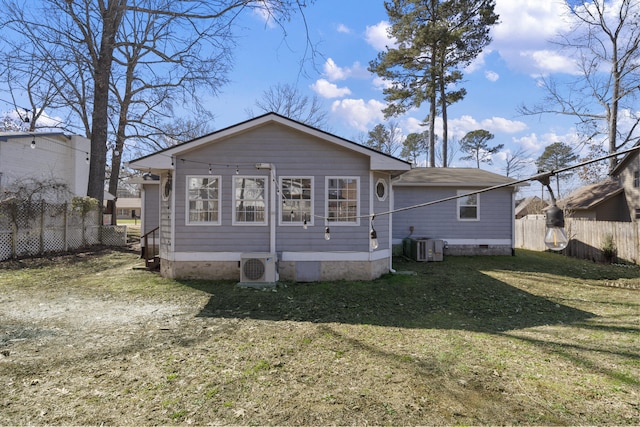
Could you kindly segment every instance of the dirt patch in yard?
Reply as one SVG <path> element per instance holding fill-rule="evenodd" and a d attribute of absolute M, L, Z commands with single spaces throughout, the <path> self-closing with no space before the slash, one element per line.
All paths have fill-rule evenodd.
<path fill-rule="evenodd" d="M 0 424 L 213 425 L 448 424 L 639 424 L 639 293 L 625 285 L 637 283 L 637 272 L 617 271 L 592 280 L 585 264 L 561 277 L 549 274 L 549 264 L 536 265 L 507 258 L 484 260 L 482 272 L 474 263 L 405 264 L 402 269 L 415 268 L 416 275 L 391 276 L 369 283 L 282 284 L 274 290 L 237 289 L 234 283 L 176 282 L 133 267 L 141 264 L 134 252 L 101 250 L 44 259 L 15 261 L 0 265 Z M 607 289 L 604 283 L 621 283 L 621 288 Z"/>

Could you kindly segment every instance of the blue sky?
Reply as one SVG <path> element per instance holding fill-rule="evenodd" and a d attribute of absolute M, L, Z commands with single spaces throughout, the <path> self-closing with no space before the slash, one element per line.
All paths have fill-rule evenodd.
<path fill-rule="evenodd" d="M 216 117 L 211 128 L 220 129 L 248 119 L 247 111 L 268 88 L 277 84 L 295 85 L 301 93 L 319 97 L 328 114 L 328 130 L 347 139 L 359 140 L 377 124 L 385 121 L 381 111 L 385 104 L 382 89 L 384 82 L 367 71 L 368 64 L 391 41 L 386 37 L 387 19 L 382 0 L 318 0 L 304 10 L 309 38 L 318 50 L 314 65 L 308 62 L 301 66 L 307 48 L 305 26 L 299 14 L 284 25 L 285 37 L 281 28 L 267 21 L 257 13 L 245 13 L 237 23 L 237 44 L 229 84 L 223 87 L 219 96 L 206 100 L 206 104 Z M 504 150 L 493 157 L 493 165 L 481 166 L 496 173 L 504 173 L 506 154 L 524 150 L 531 161 L 529 168 L 521 173 L 523 178 L 535 173 L 533 162 L 549 144 L 560 141 L 570 143 L 577 140 L 572 120 L 552 115 L 529 117 L 519 115 L 517 109 L 522 104 L 531 105 L 542 99 L 544 92 L 539 86 L 541 76 L 563 77 L 576 74 L 572 58 L 564 57 L 550 41 L 570 26 L 563 14 L 563 0 L 496 0 L 496 11 L 500 16 L 500 23 L 492 29 L 493 41 L 466 71 L 463 85 L 467 90 L 466 98 L 449 108 L 449 135 L 459 139 L 471 130 L 484 129 L 496 135 L 491 144 L 505 144 Z M 404 135 L 425 129 L 418 124 L 426 118 L 428 105 L 394 119 Z M 476 166 L 471 162 L 459 161 L 462 154 L 457 152 L 451 166 Z"/>
<path fill-rule="evenodd" d="M 300 61 L 304 54 L 304 28 L 297 19 L 286 26 L 287 34 L 284 40 L 281 30 L 266 23 L 257 14 L 244 17 L 231 77 L 232 81 L 218 98 L 211 100 L 211 108 L 216 117 L 215 128 L 219 129 L 248 118 L 246 111 L 265 90 L 278 83 L 294 84 L 301 92 L 320 99 L 328 112 L 329 131 L 346 138 L 355 139 L 385 120 L 380 110 L 385 106 L 380 79 L 367 71 L 368 64 L 389 42 L 386 38 L 387 18 L 382 1 L 361 0 L 356 1 L 319 0 L 305 11 L 311 40 L 316 44 L 321 57 L 316 59 L 316 69 L 307 64 L 301 74 Z M 449 133 L 458 138 L 474 129 L 485 129 L 496 135 L 491 144 L 505 144 L 505 149 L 495 157 L 492 166 L 487 165 L 482 167 L 502 174 L 506 153 L 525 149 L 530 159 L 536 159 L 547 145 L 559 141 L 571 143 L 575 139 L 573 123 L 570 119 L 554 116 L 521 116 L 516 109 L 522 104 L 533 105 L 545 95 L 538 82 L 541 76 L 570 76 L 574 71 L 572 59 L 562 56 L 550 41 L 568 25 L 562 14 L 562 0 L 496 0 L 496 11 L 500 16 L 500 23 L 492 29 L 493 42 L 465 72 L 464 88 L 469 92 L 464 100 L 453 105 L 449 111 Z M 428 105 L 395 119 L 405 134 L 423 129 L 418 124 L 426 117 Z M 474 166 L 459 160 L 459 152 L 453 166 Z M 536 172 L 532 164 L 525 174 Z"/>

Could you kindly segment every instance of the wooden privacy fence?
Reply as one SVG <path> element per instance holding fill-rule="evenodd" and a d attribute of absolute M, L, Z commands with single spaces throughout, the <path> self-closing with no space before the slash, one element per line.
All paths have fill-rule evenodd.
<path fill-rule="evenodd" d="M 565 223 L 565 229 L 570 240 L 568 247 L 562 252 L 568 256 L 600 262 L 607 261 L 606 248 L 611 241 L 615 247 L 615 256 L 614 261 L 629 262 L 638 264 L 640 260 L 640 222 L 620 222 L 598 221 L 566 218 Z M 544 237 L 546 229 L 543 215 L 534 215 L 515 220 L 515 247 L 519 248 L 542 251 L 547 249 L 544 243 Z"/>
<path fill-rule="evenodd" d="M 100 221 L 101 215 L 98 207 L 88 210 L 80 210 L 75 208 L 69 203 L 53 204 L 42 201 L 36 202 L 29 202 L 21 200 L 12 200 L 0 202 L 0 261 L 18 257 L 41 255 L 47 253 L 63 252 L 89 246 L 101 244 L 112 246 L 121 246 L 126 244 L 126 226 L 102 226 Z"/>

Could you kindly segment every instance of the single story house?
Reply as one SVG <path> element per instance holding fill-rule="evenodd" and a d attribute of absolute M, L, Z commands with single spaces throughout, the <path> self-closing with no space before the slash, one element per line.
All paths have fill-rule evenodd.
<path fill-rule="evenodd" d="M 455 255 L 511 255 L 515 246 L 514 236 L 515 224 L 514 210 L 515 204 L 515 195 L 518 185 L 514 179 L 476 168 L 415 168 L 395 178 L 392 182 L 394 199 L 393 230 L 393 243 L 399 245 L 406 239 L 444 241 L 444 254 Z M 499 188 L 476 194 L 472 194 L 492 187 Z M 425 205 L 420 207 L 407 209 L 417 205 Z M 449 201 L 438 202 L 445 199 Z"/>
<path fill-rule="evenodd" d="M 117 219 L 137 219 L 141 217 L 141 198 L 133 197 L 118 197 L 116 207 L 117 205 L 116 211 Z"/>
<path fill-rule="evenodd" d="M 240 280 L 244 283 L 272 283 L 279 279 L 301 282 L 329 280 L 370 280 L 392 271 L 391 259 L 408 237 L 420 242 L 428 238 L 445 242 L 447 254 L 513 254 L 515 180 L 478 169 L 454 168 L 414 168 L 407 162 L 273 113 L 269 113 L 132 161 L 129 166 L 141 172 L 142 235 L 148 235 L 147 243 L 158 249 L 161 274 L 166 277 Z M 438 202 L 429 206 L 413 208 L 417 203 Z M 500 187 L 486 192 L 487 187 Z"/>
<path fill-rule="evenodd" d="M 174 278 L 240 279 L 244 283 L 276 281 L 280 279 L 296 281 L 314 281 L 348 279 L 371 280 L 390 271 L 392 256 L 392 215 L 374 216 L 379 212 L 389 212 L 392 208 L 391 180 L 412 168 L 409 163 L 273 113 L 269 113 L 135 160 L 128 164 L 132 168 L 159 177 L 159 198 L 156 210 L 153 206 L 152 185 L 143 185 L 143 225 L 156 211 L 159 222 L 159 254 L 161 275 Z"/>
<path fill-rule="evenodd" d="M 630 212 L 625 195 L 625 191 L 621 184 L 615 179 L 608 179 L 602 182 L 581 187 L 571 193 L 557 202 L 558 207 L 562 208 L 565 212 L 566 217 L 591 220 L 604 221 L 620 221 L 627 222 L 631 221 Z"/>
<path fill-rule="evenodd" d="M 515 215 L 515 219 L 520 219 L 525 217 L 529 215 L 543 215 L 545 209 L 548 205 L 548 203 L 537 196 L 530 196 L 520 200 L 516 200 Z"/>

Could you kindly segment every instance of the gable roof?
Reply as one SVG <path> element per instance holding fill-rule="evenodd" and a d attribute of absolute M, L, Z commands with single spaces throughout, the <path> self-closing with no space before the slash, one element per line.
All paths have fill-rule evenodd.
<path fill-rule="evenodd" d="M 639 150 L 637 149 L 627 153 L 617 164 L 610 173 L 609 175 L 614 177 L 619 175 L 630 162 L 636 158 L 639 154 Z M 635 148 L 640 146 L 640 141 L 634 145 L 634 149 Z"/>
<path fill-rule="evenodd" d="M 443 168 L 437 167 L 433 168 L 417 167 L 403 174 L 393 181 L 393 186 L 422 186 L 483 187 L 491 187 L 499 185 L 524 185 L 514 179 L 477 168 Z"/>
<path fill-rule="evenodd" d="M 134 169 L 145 170 L 168 170 L 173 168 L 171 163 L 172 159 L 208 144 L 240 134 L 270 124 L 275 123 L 320 139 L 362 154 L 370 158 L 370 169 L 375 170 L 384 170 L 399 174 L 411 169 L 411 163 L 364 146 L 272 112 L 248 120 L 183 143 L 167 148 L 129 162 L 129 166 Z"/>
<path fill-rule="evenodd" d="M 516 218 L 524 216 L 530 214 L 529 210 L 531 209 L 538 212 L 547 207 L 548 203 L 537 196 L 528 196 L 521 200 L 516 201 L 515 214 Z"/>
<path fill-rule="evenodd" d="M 609 179 L 600 183 L 593 184 L 582 187 L 576 190 L 564 198 L 558 201 L 557 205 L 565 209 L 580 210 L 586 210 L 594 208 L 598 205 L 616 196 L 624 191 L 620 184 L 615 180 Z"/>

